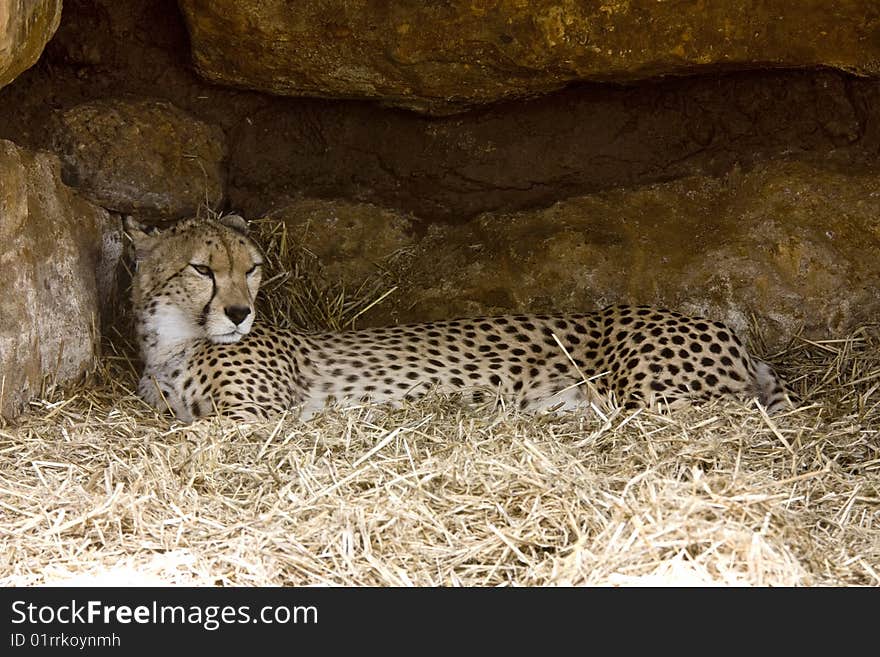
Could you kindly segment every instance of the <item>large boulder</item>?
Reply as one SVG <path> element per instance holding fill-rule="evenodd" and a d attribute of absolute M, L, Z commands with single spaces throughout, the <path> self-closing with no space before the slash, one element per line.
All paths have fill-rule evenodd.
<path fill-rule="evenodd" d="M 354 248 L 337 251 L 324 247 L 327 229 L 346 216 L 344 234 L 363 232 L 350 224 L 357 219 L 370 226 L 388 212 L 366 205 L 356 211 L 337 202 L 326 202 L 322 214 L 313 201 L 309 231 L 304 229 L 299 203 L 277 216 L 284 216 L 307 252 L 321 254 L 326 266 L 349 289 L 356 288 L 366 267 L 389 269 L 397 292 L 362 316 L 359 325 L 377 325 L 519 311 L 570 312 L 596 309 L 617 302 L 659 304 L 720 319 L 744 333 L 753 314 L 759 321 L 769 344 L 779 345 L 801 331 L 812 337 L 840 335 L 862 322 L 874 322 L 880 310 L 880 235 L 875 217 L 880 216 L 880 171 L 793 162 L 766 163 L 746 173 L 736 170 L 721 178 L 694 176 L 635 189 L 624 189 L 572 198 L 544 209 L 513 213 L 486 213 L 464 225 L 432 224 L 425 234 L 408 230 L 406 216 L 396 217 L 395 226 L 360 259 Z"/>
<path fill-rule="evenodd" d="M 225 199 L 227 146 L 224 132 L 219 128 L 195 118 L 167 101 L 114 99 L 93 101 L 75 106 L 59 114 L 53 127 L 52 145 L 62 159 L 64 180 L 93 202 L 113 211 L 137 214 L 144 218 L 170 219 L 196 214 L 202 205 L 215 210 Z"/>
<path fill-rule="evenodd" d="M 0 88 L 8 84 L 22 72 L 32 66 L 40 56 L 46 44 L 56 31 L 60 22 L 62 7 L 62 0 L 4 0 L 0 5 Z"/>
<path fill-rule="evenodd" d="M 541 94 L 578 80 L 623 81 L 712 69 L 827 66 L 869 76 L 880 72 L 880 7 L 872 0 L 829 2 L 825 0 L 745 0 L 741 2 L 618 0 L 591 2 L 568 0 L 499 0 L 491 2 L 389 2 L 385 0 L 302 0 L 295 3 L 258 0 L 178 0 L 190 30 L 195 65 L 211 81 L 285 95 L 376 99 L 384 103 L 433 114 L 448 114 L 492 102 Z"/>
<path fill-rule="evenodd" d="M 99 288 L 99 277 L 103 286 L 112 285 L 112 265 L 102 254 L 104 244 L 112 244 L 115 223 L 106 211 L 88 203 L 61 182 L 58 159 L 48 153 L 25 150 L 8 141 L 0 140 L 0 322 L 0 415 L 11 418 L 18 413 L 29 398 L 39 393 L 45 381 L 63 383 L 76 379 L 92 366 L 98 349 L 99 299 L 108 290 Z"/>

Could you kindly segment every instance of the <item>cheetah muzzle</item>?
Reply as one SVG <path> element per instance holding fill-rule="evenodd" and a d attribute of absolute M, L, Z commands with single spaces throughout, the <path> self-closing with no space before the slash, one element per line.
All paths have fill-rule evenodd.
<path fill-rule="evenodd" d="M 334 401 L 395 401 L 418 398 L 432 388 L 470 393 L 477 399 L 489 390 L 524 409 L 575 408 L 599 394 L 629 408 L 658 404 L 672 406 L 724 397 L 758 400 L 771 412 L 787 404 L 785 390 L 767 364 L 750 356 L 737 336 L 721 323 L 648 306 L 611 306 L 595 313 L 556 315 L 516 315 L 464 319 L 335 333 L 305 334 L 255 323 L 254 302 L 259 288 L 263 258 L 260 249 L 247 235 L 243 218 L 233 215 L 213 220 L 190 219 L 152 235 L 131 218 L 125 223 L 137 257 L 132 296 L 144 368 L 138 394 L 159 410 L 169 409 L 185 422 L 217 412 L 243 420 L 263 419 L 287 409 L 300 408 L 305 417 Z M 579 385 L 588 377 L 593 385 Z"/>

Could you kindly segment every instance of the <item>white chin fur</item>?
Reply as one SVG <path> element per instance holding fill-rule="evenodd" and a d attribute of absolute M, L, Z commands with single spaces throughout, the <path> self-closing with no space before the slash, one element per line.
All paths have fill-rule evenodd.
<path fill-rule="evenodd" d="M 236 343 L 249 332 L 253 323 L 252 315 L 244 322 L 237 326 L 224 317 L 209 323 L 206 329 L 207 336 L 210 341 L 216 344 L 225 344 Z"/>
<path fill-rule="evenodd" d="M 208 336 L 210 341 L 216 344 L 229 344 L 238 342 L 244 335 L 244 333 L 239 331 L 234 331 L 226 334 Z"/>

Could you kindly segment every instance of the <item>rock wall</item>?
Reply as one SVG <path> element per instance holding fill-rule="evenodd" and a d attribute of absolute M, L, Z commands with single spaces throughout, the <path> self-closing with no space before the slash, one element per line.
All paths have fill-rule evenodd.
<path fill-rule="evenodd" d="M 321 102 L 273 103 L 250 114 L 230 132 L 230 197 L 233 206 L 252 216 L 268 211 L 277 197 L 296 195 L 355 199 L 406 210 L 423 219 L 460 222 L 487 211 L 524 209 L 599 190 L 657 182 L 695 174 L 721 175 L 737 165 L 746 166 L 778 157 L 851 158 L 855 163 L 873 159 L 880 142 L 880 86 L 874 81 L 853 80 L 832 71 L 768 72 L 655 81 L 633 87 L 589 86 L 526 102 L 512 103 L 461 116 L 436 119 L 360 105 Z"/>
<path fill-rule="evenodd" d="M 277 94 L 366 99 L 436 115 L 453 113 L 494 102 L 545 94 L 574 81 L 620 81 L 720 69 L 829 66 L 865 75 L 880 74 L 880 6 L 871 0 L 832 2 L 825 0 L 745 0 L 737 2 L 630 0 L 581 1 L 573 0 L 498 0 L 437 2 L 370 0 L 325 0 L 292 4 L 278 0 L 179 0 L 191 35 L 195 65 L 208 80 Z"/>
<path fill-rule="evenodd" d="M 11 417 L 17 414 L 29 399 L 40 392 L 45 383 L 74 381 L 92 367 L 99 348 L 100 295 L 109 291 L 98 287 L 98 272 L 113 269 L 103 254 L 104 233 L 111 234 L 114 223 L 107 212 L 81 199 L 61 182 L 58 159 L 50 154 L 29 151 L 0 139 L 0 321 L 0 415 Z"/>

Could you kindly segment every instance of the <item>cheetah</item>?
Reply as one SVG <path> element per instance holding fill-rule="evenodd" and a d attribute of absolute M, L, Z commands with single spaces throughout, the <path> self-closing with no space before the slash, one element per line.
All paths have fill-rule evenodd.
<path fill-rule="evenodd" d="M 183 422 L 217 413 L 241 420 L 265 419 L 289 409 L 299 409 L 305 419 L 331 402 L 400 402 L 422 396 L 430 389 L 464 392 L 478 402 L 487 392 L 523 409 L 568 410 L 590 402 L 597 394 L 628 409 L 643 406 L 675 406 L 722 397 L 756 398 L 771 412 L 787 403 L 785 390 L 768 365 L 750 355 L 736 335 L 722 323 L 654 307 L 617 305 L 592 313 L 548 315 L 514 314 L 308 335 L 255 322 L 255 303 L 261 280 L 264 255 L 247 233 L 246 221 L 236 214 L 213 219 L 187 219 L 166 230 L 151 232 L 129 217 L 125 228 L 134 246 L 136 266 L 132 288 L 132 301 L 144 369 L 138 387 L 139 396 L 159 410 L 169 409 Z"/>

